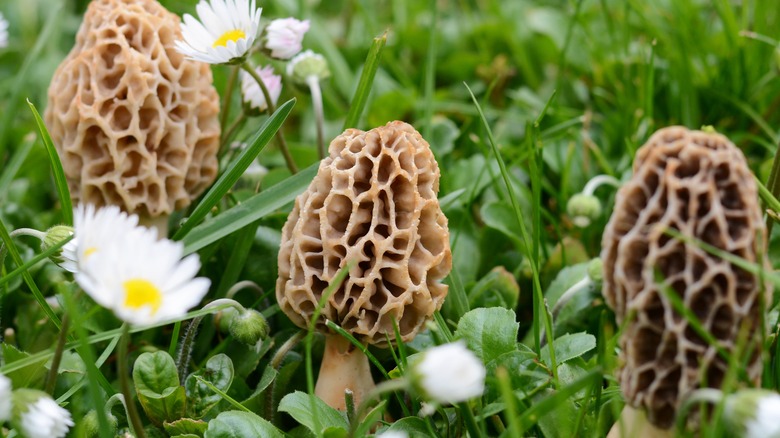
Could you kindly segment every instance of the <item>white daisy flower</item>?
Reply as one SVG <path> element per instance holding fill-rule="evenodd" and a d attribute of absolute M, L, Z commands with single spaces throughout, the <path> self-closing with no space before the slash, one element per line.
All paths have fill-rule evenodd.
<path fill-rule="evenodd" d="M 74 227 L 76 238 L 65 246 L 75 242 L 75 265 L 67 264 L 65 268 L 74 272 L 82 265 L 88 261 L 94 256 L 101 254 L 104 247 L 115 242 L 118 236 L 122 236 L 138 228 L 138 217 L 121 211 L 117 206 L 109 206 L 97 209 L 92 204 L 80 204 L 74 214 Z"/>
<path fill-rule="evenodd" d="M 248 73 L 242 70 L 241 73 L 241 84 L 242 94 L 244 101 L 249 103 L 251 107 L 262 112 L 267 109 L 266 99 L 257 81 Z M 262 80 L 275 106 L 281 93 L 282 85 L 282 80 L 281 76 L 274 74 L 274 70 L 272 66 L 267 66 L 261 69 L 259 67 L 256 71 Z"/>
<path fill-rule="evenodd" d="M 61 407 L 52 399 L 45 395 L 41 395 L 36 401 L 27 405 L 27 410 L 21 414 L 20 428 L 26 438 L 61 438 L 66 435 L 70 427 L 74 426 L 70 413 L 65 409 Z"/>
<path fill-rule="evenodd" d="M 463 342 L 456 342 L 432 348 L 424 352 L 422 358 L 413 365 L 412 379 L 418 389 L 431 400 L 444 404 L 461 402 L 482 395 L 485 385 L 486 369 L 480 360 L 469 350 Z"/>
<path fill-rule="evenodd" d="M 200 268 L 199 257 L 195 254 L 182 259 L 183 244 L 165 239 L 157 240 L 156 231 L 141 227 L 115 234 L 99 248 L 99 256 L 91 256 L 79 266 L 80 270 L 75 277 L 80 286 L 99 304 L 111 310 L 121 319 L 135 325 L 150 325 L 160 321 L 179 317 L 198 304 L 208 291 L 211 282 L 205 278 L 194 278 Z M 111 224 L 96 224 L 97 228 Z"/>
<path fill-rule="evenodd" d="M 251 48 L 256 38 L 262 9 L 256 9 L 255 0 L 201 0 L 196 7 L 197 13 L 200 21 L 189 14 L 185 14 L 181 27 L 183 40 L 176 41 L 176 49 L 188 58 L 194 60 L 214 64 L 221 64 L 234 62 L 242 60 Z"/>
<path fill-rule="evenodd" d="M 8 31 L 9 23 L 0 11 L 0 48 L 4 48 L 8 46 L 8 37 L 9 39 Z"/>
<path fill-rule="evenodd" d="M 301 51 L 302 47 L 302 43 L 305 33 L 310 29 L 310 24 L 309 20 L 300 20 L 290 17 L 291 18 L 277 19 L 272 21 L 266 28 L 266 33 L 265 48 L 269 50 L 273 58 L 286 60 L 291 58 Z"/>
<path fill-rule="evenodd" d="M 12 387 L 10 379 L 0 373 L 0 424 L 1 424 L 7 421 L 11 418 L 11 412 L 12 408 L 11 399 Z"/>

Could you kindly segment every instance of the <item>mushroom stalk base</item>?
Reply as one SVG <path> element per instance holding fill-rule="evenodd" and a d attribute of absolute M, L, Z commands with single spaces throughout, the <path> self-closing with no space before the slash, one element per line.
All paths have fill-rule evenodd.
<path fill-rule="evenodd" d="M 644 412 L 626 405 L 623 410 L 621 416 L 608 433 L 607 438 L 672 438 L 674 435 L 674 428 L 666 430 L 658 428 L 649 422 Z"/>
<path fill-rule="evenodd" d="M 330 406 L 341 411 L 345 411 L 345 391 L 348 389 L 352 391 L 355 405 L 359 406 L 367 394 L 376 387 L 372 377 L 367 356 L 359 349 L 352 345 L 350 341 L 337 334 L 335 335 L 326 335 L 325 350 L 315 390 L 315 394 Z"/>
<path fill-rule="evenodd" d="M 169 215 L 162 215 L 153 217 L 146 215 L 139 215 L 139 224 L 151 229 L 156 229 L 158 233 L 158 239 L 168 238 L 168 223 Z"/>

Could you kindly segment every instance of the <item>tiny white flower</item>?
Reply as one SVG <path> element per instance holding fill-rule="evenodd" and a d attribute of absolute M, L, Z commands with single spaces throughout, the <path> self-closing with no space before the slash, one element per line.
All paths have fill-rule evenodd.
<path fill-rule="evenodd" d="M 267 35 L 265 45 L 266 49 L 270 50 L 272 58 L 287 60 L 299 53 L 302 48 L 302 41 L 306 32 L 310 29 L 310 20 L 300 20 L 290 17 L 291 18 L 277 19 L 272 21 L 266 28 Z"/>
<path fill-rule="evenodd" d="M 247 72 L 241 70 L 241 76 L 242 94 L 244 101 L 249 103 L 250 107 L 260 111 L 264 111 L 268 108 L 265 97 L 257 81 Z M 274 106 L 278 100 L 281 93 L 282 85 L 282 80 L 281 76 L 274 74 L 274 70 L 272 66 L 267 66 L 261 69 L 259 68 L 255 70 L 262 80 L 271 98 Z"/>
<path fill-rule="evenodd" d="M 306 50 L 293 58 L 287 65 L 287 74 L 293 79 L 301 83 L 306 83 L 312 77 L 318 79 L 323 79 L 329 76 L 330 72 L 328 68 L 327 62 L 323 56 L 310 50 Z"/>
<path fill-rule="evenodd" d="M 458 403 L 481 395 L 484 391 L 486 372 L 484 365 L 461 341 L 432 348 L 424 352 L 421 359 L 413 367 L 413 380 L 424 395 L 436 402 L 443 403 Z"/>
<path fill-rule="evenodd" d="M 9 38 L 8 31 L 9 24 L 8 22 L 0 11 L 0 48 L 4 48 L 8 46 L 8 36 Z"/>
<path fill-rule="evenodd" d="M 79 239 L 79 269 L 75 276 L 76 281 L 98 304 L 111 310 L 121 319 L 136 325 L 150 325 L 162 320 L 179 317 L 198 304 L 207 292 L 211 282 L 205 278 L 193 278 L 201 267 L 198 256 L 194 254 L 182 259 L 183 244 L 166 239 L 158 240 L 156 230 L 137 226 L 137 217 L 114 214 L 104 214 L 104 210 L 112 208 L 107 206 L 91 215 L 85 215 L 90 221 L 76 220 L 76 234 Z M 93 233 L 101 236 L 105 239 L 96 244 Z M 83 228 L 83 222 L 89 223 L 92 229 Z M 126 222 L 118 227 L 111 221 Z"/>
<path fill-rule="evenodd" d="M 8 421 L 11 417 L 11 408 L 12 410 L 11 397 L 12 387 L 10 379 L 0 373 L 0 424 Z"/>
<path fill-rule="evenodd" d="M 256 38 L 262 9 L 256 9 L 255 0 L 201 0 L 196 7 L 197 13 L 200 21 L 189 14 L 184 15 L 184 21 L 181 27 L 183 40 L 176 41 L 176 49 L 190 59 L 213 64 L 223 64 L 242 60 L 250 50 Z"/>
<path fill-rule="evenodd" d="M 122 236 L 138 228 L 138 217 L 121 211 L 117 206 L 109 206 L 97 209 L 91 204 L 80 204 L 76 209 L 74 216 L 74 231 L 77 236 L 66 245 L 74 244 L 67 251 L 73 251 L 75 245 L 75 258 L 72 252 L 65 257 L 76 260 L 73 264 L 68 263 L 62 267 L 72 272 L 77 272 L 80 266 L 101 253 L 104 246 L 116 241 L 117 236 Z"/>
<path fill-rule="evenodd" d="M 268 173 L 268 169 L 264 166 L 260 164 L 257 160 L 254 160 L 246 170 L 242 176 L 251 181 L 259 181 L 263 179 Z"/>
<path fill-rule="evenodd" d="M 65 409 L 61 407 L 52 399 L 47 396 L 42 396 L 35 401 L 27 406 L 27 411 L 21 414 L 21 428 L 24 436 L 28 438 L 61 438 L 66 435 L 70 427 L 74 426 L 70 413 Z"/>

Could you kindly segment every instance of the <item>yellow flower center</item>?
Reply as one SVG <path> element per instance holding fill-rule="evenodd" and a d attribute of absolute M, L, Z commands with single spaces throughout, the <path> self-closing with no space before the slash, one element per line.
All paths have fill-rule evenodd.
<path fill-rule="evenodd" d="M 123 284 L 126 294 L 124 306 L 132 308 L 139 309 L 145 306 L 150 306 L 154 315 L 159 309 L 162 302 L 162 292 L 152 283 L 143 279 L 132 279 L 124 282 Z"/>
<path fill-rule="evenodd" d="M 96 252 L 97 252 L 98 248 L 94 247 L 88 247 L 84 252 L 84 258 L 85 260 L 90 256 Z"/>
<path fill-rule="evenodd" d="M 225 47 L 230 40 L 234 42 L 242 38 L 246 38 L 246 34 L 242 30 L 238 29 L 234 29 L 224 33 L 214 42 L 212 47 L 215 48 L 221 46 Z"/>

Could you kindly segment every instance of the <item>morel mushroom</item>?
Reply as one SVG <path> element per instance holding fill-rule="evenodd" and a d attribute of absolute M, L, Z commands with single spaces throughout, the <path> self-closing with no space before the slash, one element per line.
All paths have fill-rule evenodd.
<path fill-rule="evenodd" d="M 77 202 L 101 205 L 113 204 L 138 215 L 145 221 L 165 225 L 172 211 L 186 206 L 212 182 L 219 170 L 216 155 L 219 146 L 218 95 L 212 84 L 212 74 L 207 64 L 187 60 L 174 49 L 174 42 L 181 37 L 179 18 L 153 0 L 95 0 L 90 3 L 77 35 L 76 44 L 54 74 L 48 93 L 48 105 L 45 116 L 53 141 L 60 155 L 72 198 Z"/>
<path fill-rule="evenodd" d="M 633 177 L 618 192 L 615 208 L 603 236 L 601 256 L 604 262 L 603 296 L 615 312 L 618 325 L 630 318 L 620 341 L 622 370 L 619 379 L 627 404 L 646 410 L 648 421 L 662 430 L 673 426 L 677 409 L 685 396 L 698 387 L 720 387 L 729 365 L 714 347 L 695 332 L 688 320 L 674 310 L 667 294 L 676 293 L 725 351 L 734 352 L 738 335 L 744 328 L 753 333 L 762 330 L 761 309 L 771 290 L 754 275 L 729 262 L 706 251 L 696 241 L 700 241 L 754 263 L 765 261 L 766 231 L 757 199 L 757 188 L 743 154 L 724 136 L 711 132 L 690 131 L 682 127 L 669 127 L 656 132 L 637 153 Z M 758 384 L 762 368 L 759 350 L 753 347 L 746 369 L 747 377 Z M 686 241 L 670 236 L 667 228 L 697 240 Z"/>
<path fill-rule="evenodd" d="M 308 326 L 320 299 L 340 268 L 350 265 L 349 275 L 328 299 L 315 325 L 326 337 L 325 353 L 316 387 L 316 394 L 333 407 L 344 410 L 344 390 L 351 389 L 357 402 L 374 386 L 366 356 L 338 334 L 329 332 L 325 320 L 332 321 L 364 343 L 385 346 L 394 338 L 394 321 L 404 342 L 411 340 L 436 310 L 440 308 L 448 290 L 447 286 L 439 282 L 450 272 L 451 258 L 447 221 L 438 204 L 439 169 L 428 144 L 412 126 L 397 121 L 366 132 L 350 128 L 331 142 L 328 157 L 321 162 L 318 173 L 306 191 L 298 197 L 282 233 L 276 294 L 280 306 L 295 324 L 303 328 Z"/>

